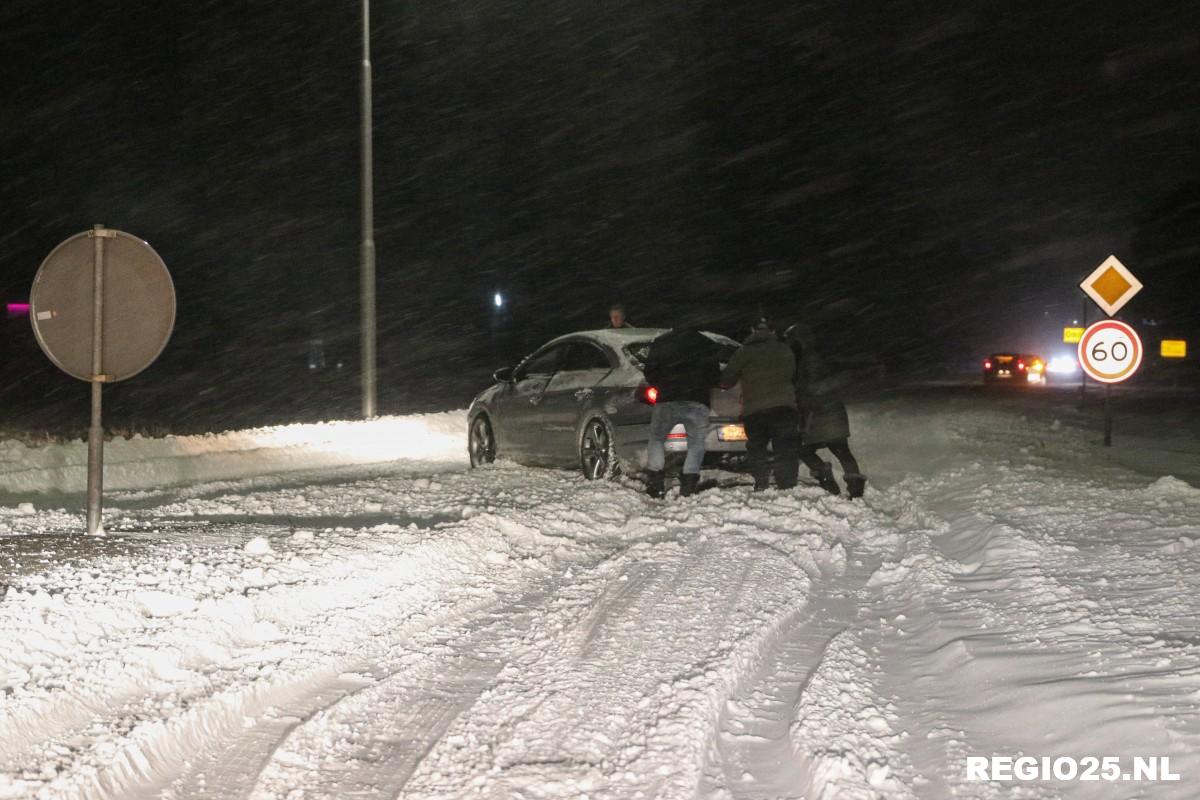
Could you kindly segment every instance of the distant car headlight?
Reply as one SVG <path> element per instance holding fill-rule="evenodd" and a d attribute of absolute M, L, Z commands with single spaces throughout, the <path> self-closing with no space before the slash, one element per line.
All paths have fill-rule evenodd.
<path fill-rule="evenodd" d="M 1076 372 L 1078 368 L 1077 360 L 1073 357 L 1067 356 L 1056 356 L 1051 359 L 1047 368 L 1048 372 L 1056 374 L 1068 374 Z"/>

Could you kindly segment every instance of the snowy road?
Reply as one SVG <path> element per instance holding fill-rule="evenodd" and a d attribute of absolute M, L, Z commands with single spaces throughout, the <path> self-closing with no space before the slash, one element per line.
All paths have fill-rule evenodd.
<path fill-rule="evenodd" d="M 208 439 L 115 444 L 106 539 L 80 540 L 81 515 L 54 510 L 77 493 L 78 453 L 7 449 L 0 456 L 0 581 L 7 585 L 0 611 L 0 798 L 556 798 L 1193 797 L 1200 772 L 1200 489 L 1176 477 L 1154 477 L 1103 450 L 1066 401 L 906 396 L 853 409 L 856 447 L 872 481 L 864 504 L 829 497 L 814 488 L 757 496 L 739 484 L 683 500 L 651 502 L 625 484 L 593 483 L 573 474 L 508 466 L 471 471 L 464 464 L 460 414 L 359 424 Z M 1180 781 L 968 781 L 970 755 L 1167 756 Z M 1169 431 L 1175 452 L 1195 453 L 1194 419 Z"/>

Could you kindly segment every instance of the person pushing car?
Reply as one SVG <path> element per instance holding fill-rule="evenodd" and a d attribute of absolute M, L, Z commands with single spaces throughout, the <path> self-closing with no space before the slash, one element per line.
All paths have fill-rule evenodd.
<path fill-rule="evenodd" d="M 682 422 L 687 436 L 687 452 L 680 483 L 680 494 L 685 497 L 699 491 L 700 470 L 705 455 L 710 413 L 711 391 L 720 379 L 719 347 L 713 341 L 694 328 L 675 328 L 653 340 L 646 356 L 643 373 L 648 384 L 657 391 L 652 412 L 647 444 L 646 492 L 656 498 L 664 496 L 665 439 L 675 426 Z"/>
<path fill-rule="evenodd" d="M 747 438 L 747 454 L 756 492 L 768 489 L 772 472 L 778 489 L 793 489 L 798 482 L 799 462 L 798 452 L 799 422 L 794 389 L 795 359 L 790 348 L 779 339 L 771 322 L 762 317 L 753 324 L 750 337 L 734 354 L 722 372 L 720 384 L 727 389 L 740 382 L 743 407 L 743 422 Z M 768 459 L 768 446 L 774 452 L 773 466 Z"/>
<path fill-rule="evenodd" d="M 832 465 L 817 454 L 817 449 L 828 449 L 839 461 L 842 467 L 849 499 L 862 498 L 867 478 L 860 472 L 859 464 L 849 447 L 850 430 L 847 409 L 839 391 L 839 381 L 829 370 L 820 355 L 813 332 L 798 322 L 785 332 L 785 340 L 794 353 L 797 365 L 795 380 L 797 403 L 801 411 L 801 437 L 799 456 L 823 489 L 834 495 L 840 495 L 840 488 L 835 478 Z"/>

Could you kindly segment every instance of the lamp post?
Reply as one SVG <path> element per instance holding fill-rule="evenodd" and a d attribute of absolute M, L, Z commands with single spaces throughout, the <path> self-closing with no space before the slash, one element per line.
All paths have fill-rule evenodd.
<path fill-rule="evenodd" d="M 362 235 L 360 269 L 362 412 L 364 418 L 370 419 L 377 415 L 376 396 L 376 309 L 375 248 L 373 236 L 373 165 L 372 142 L 372 78 L 370 56 L 370 25 L 369 0 L 362 0 L 362 107 L 361 138 Z"/>

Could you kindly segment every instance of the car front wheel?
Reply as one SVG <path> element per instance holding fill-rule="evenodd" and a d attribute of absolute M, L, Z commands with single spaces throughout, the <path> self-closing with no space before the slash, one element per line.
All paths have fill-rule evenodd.
<path fill-rule="evenodd" d="M 604 418 L 593 418 L 585 425 L 580 442 L 580 462 L 582 471 L 585 477 L 591 480 L 614 478 L 618 472 L 611 428 Z"/>
<path fill-rule="evenodd" d="M 487 464 L 493 463 L 496 457 L 496 444 L 494 434 L 488 416 L 481 414 L 472 421 L 469 433 L 469 449 L 470 463 L 472 467 L 477 467 Z"/>

